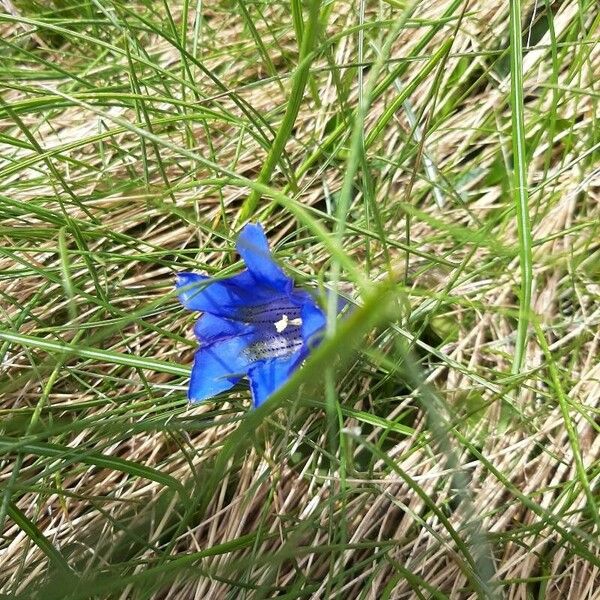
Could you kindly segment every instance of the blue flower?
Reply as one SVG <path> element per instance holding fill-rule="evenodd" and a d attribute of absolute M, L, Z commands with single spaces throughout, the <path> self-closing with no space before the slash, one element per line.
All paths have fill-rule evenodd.
<path fill-rule="evenodd" d="M 195 355 L 188 394 L 191 402 L 196 403 L 232 388 L 244 375 L 249 377 L 254 406 L 258 407 L 285 383 L 295 369 L 297 369 L 320 338 L 326 322 L 325 315 L 310 294 L 295 287 L 292 279 L 285 274 L 271 256 L 264 231 L 259 224 L 248 224 L 242 230 L 235 245 L 248 269 L 226 279 L 216 281 L 206 276 L 190 273 L 180 273 L 176 284 L 181 302 L 186 308 L 204 312 L 195 325 L 195 334 L 201 344 Z"/>

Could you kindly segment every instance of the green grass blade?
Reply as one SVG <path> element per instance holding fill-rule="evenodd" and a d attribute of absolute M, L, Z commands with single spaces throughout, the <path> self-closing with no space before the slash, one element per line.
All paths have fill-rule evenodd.
<path fill-rule="evenodd" d="M 320 10 L 321 4 L 320 0 L 310 0 L 307 23 L 304 29 L 299 55 L 299 63 L 292 79 L 292 85 L 282 121 L 256 181 L 262 184 L 268 184 L 274 169 L 280 160 L 286 144 L 289 138 L 298 115 L 309 76 L 309 70 L 314 58 L 313 50 L 322 25 L 320 21 Z M 253 215 L 258 205 L 261 195 L 260 191 L 254 188 L 242 205 L 239 215 L 239 221 L 243 223 Z"/>
<path fill-rule="evenodd" d="M 51 353 L 62 353 L 77 358 L 88 358 L 96 361 L 127 366 L 175 375 L 184 376 L 189 376 L 190 371 L 188 367 L 165 361 L 145 357 L 141 357 L 99 348 L 90 348 L 83 346 L 73 346 L 69 344 L 32 336 L 0 330 L 0 340 L 2 340 Z"/>
<path fill-rule="evenodd" d="M 39 442 L 29 442 L 24 440 L 14 439 L 4 436 L 0 438 L 0 454 L 4 454 L 18 452 L 53 458 L 95 466 L 125 473 L 131 476 L 144 478 L 185 494 L 183 486 L 171 476 L 153 468 L 128 460 L 110 456 L 95 451 L 91 451 L 54 444 Z"/>
<path fill-rule="evenodd" d="M 27 535 L 42 551 L 48 558 L 54 567 L 60 570 L 63 574 L 70 575 L 74 574 L 63 556 L 43 534 L 35 524 L 11 501 L 8 506 L 8 515 Z"/>
<path fill-rule="evenodd" d="M 513 200 L 515 207 L 519 239 L 519 250 L 521 277 L 519 300 L 519 317 L 513 362 L 511 372 L 516 375 L 521 372 L 527 346 L 533 282 L 533 267 L 532 240 L 528 198 L 528 163 L 525 137 L 526 133 L 525 129 L 523 79 L 523 61 L 521 11 L 522 9 L 520 0 L 510 0 L 510 57 L 513 165 Z"/>

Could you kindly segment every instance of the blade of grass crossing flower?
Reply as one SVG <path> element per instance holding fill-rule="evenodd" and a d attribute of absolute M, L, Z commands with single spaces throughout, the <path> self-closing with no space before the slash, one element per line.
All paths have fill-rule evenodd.
<path fill-rule="evenodd" d="M 334 337 L 328 339 L 315 349 L 301 369 L 297 371 L 286 384 L 270 397 L 268 401 L 246 415 L 240 425 L 226 440 L 221 451 L 217 456 L 208 481 L 203 481 L 201 489 L 190 495 L 193 500 L 187 508 L 186 514 L 182 516 L 179 534 L 183 530 L 191 515 L 199 512 L 204 515 L 223 476 L 236 458 L 242 454 L 254 438 L 256 432 L 270 414 L 277 410 L 284 400 L 303 383 L 326 380 L 328 370 L 326 366 L 338 359 L 342 362 L 348 359 L 351 353 L 358 345 L 365 334 L 374 326 L 393 319 L 396 315 L 395 306 L 396 289 L 392 281 L 383 281 L 365 300 L 364 305 L 351 314 L 340 327 Z"/>
<path fill-rule="evenodd" d="M 513 201 L 515 205 L 519 240 L 520 276 L 519 312 L 515 352 L 511 370 L 512 374 L 520 374 L 526 352 L 533 279 L 532 241 L 528 202 L 527 159 L 525 137 L 523 81 L 521 0 L 510 0 L 510 50 L 512 133 L 513 163 Z"/>
<path fill-rule="evenodd" d="M 297 390 L 302 383 L 311 383 L 322 380 L 326 367 L 337 359 L 342 363 L 349 358 L 354 350 L 361 342 L 364 336 L 372 327 L 396 319 L 396 300 L 397 292 L 393 282 L 386 281 L 377 286 L 373 292 L 367 296 L 363 305 L 355 310 L 339 327 L 333 337 L 327 339 L 311 354 L 302 368 L 295 372 L 291 379 L 265 403 L 245 416 L 239 427 L 227 438 L 215 461 L 211 476 L 198 493 L 192 496 L 197 499 L 190 505 L 189 510 L 204 513 L 211 500 L 218 485 L 233 459 L 246 449 L 251 442 L 257 429 L 264 423 L 267 417 L 280 407 L 284 399 Z"/>

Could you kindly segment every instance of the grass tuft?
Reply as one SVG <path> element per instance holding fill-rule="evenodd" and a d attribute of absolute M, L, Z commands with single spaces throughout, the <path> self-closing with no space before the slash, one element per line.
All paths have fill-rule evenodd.
<path fill-rule="evenodd" d="M 18 599 L 127 598 L 135 599 L 401 598 L 599 598 L 600 244 L 599 130 L 600 12 L 596 0 L 385 2 L 118 2 L 114 0 L 4 0 L 0 28 L 0 596 Z M 242 268 L 232 243 L 246 220 L 262 222 L 278 260 L 300 285 L 314 292 L 330 315 L 326 339 L 280 392 L 255 412 L 244 384 L 201 405 L 189 406 L 185 394 L 194 352 L 193 315 L 181 308 L 172 289 L 176 273 L 187 269 L 225 278 Z M 338 294 L 353 306 L 344 320 L 333 321 Z"/>

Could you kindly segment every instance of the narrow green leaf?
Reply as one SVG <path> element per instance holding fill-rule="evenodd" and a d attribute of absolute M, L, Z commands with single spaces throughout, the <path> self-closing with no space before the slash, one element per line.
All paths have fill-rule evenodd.
<path fill-rule="evenodd" d="M 280 159 L 291 133 L 299 111 L 308 79 L 310 66 L 314 57 L 312 51 L 317 39 L 320 23 L 319 19 L 320 11 L 320 0 L 311 0 L 309 7 L 309 15 L 302 39 L 299 55 L 299 63 L 292 79 L 292 86 L 286 106 L 285 114 L 258 177 L 257 182 L 263 184 L 268 184 L 274 169 Z M 257 208 L 261 195 L 260 190 L 253 188 L 251 192 L 241 207 L 238 222 L 243 222 L 250 218 Z"/>
<path fill-rule="evenodd" d="M 83 346 L 72 346 L 66 343 L 0 330 L 0 339 L 10 342 L 54 353 L 58 352 L 80 358 L 88 358 L 93 360 L 154 371 L 187 377 L 190 373 L 189 367 L 155 359 L 136 356 L 98 348 L 91 348 Z"/>
<path fill-rule="evenodd" d="M 171 476 L 151 467 L 145 466 L 135 462 L 120 458 L 106 455 L 96 451 L 90 451 L 80 448 L 73 448 L 56 444 L 33 441 L 21 440 L 0 435 L 0 454 L 4 454 L 17 452 L 38 456 L 42 456 L 90 465 L 122 472 L 134 477 L 141 477 L 155 482 L 185 494 L 183 486 Z"/>
<path fill-rule="evenodd" d="M 8 506 L 8 515 L 27 535 L 43 552 L 54 566 L 64 572 L 69 574 L 73 573 L 65 559 L 62 555 L 42 533 L 39 529 L 18 507 L 15 503 L 11 501 Z"/>
<path fill-rule="evenodd" d="M 521 279 L 519 301 L 519 316 L 515 352 L 511 372 L 516 375 L 521 372 L 527 346 L 530 309 L 533 283 L 533 269 L 532 240 L 528 201 L 527 160 L 525 136 L 523 78 L 521 6 L 520 0 L 510 0 L 510 60 L 511 82 L 512 132 L 513 158 L 513 199 L 516 211 L 520 251 L 520 263 Z"/>

